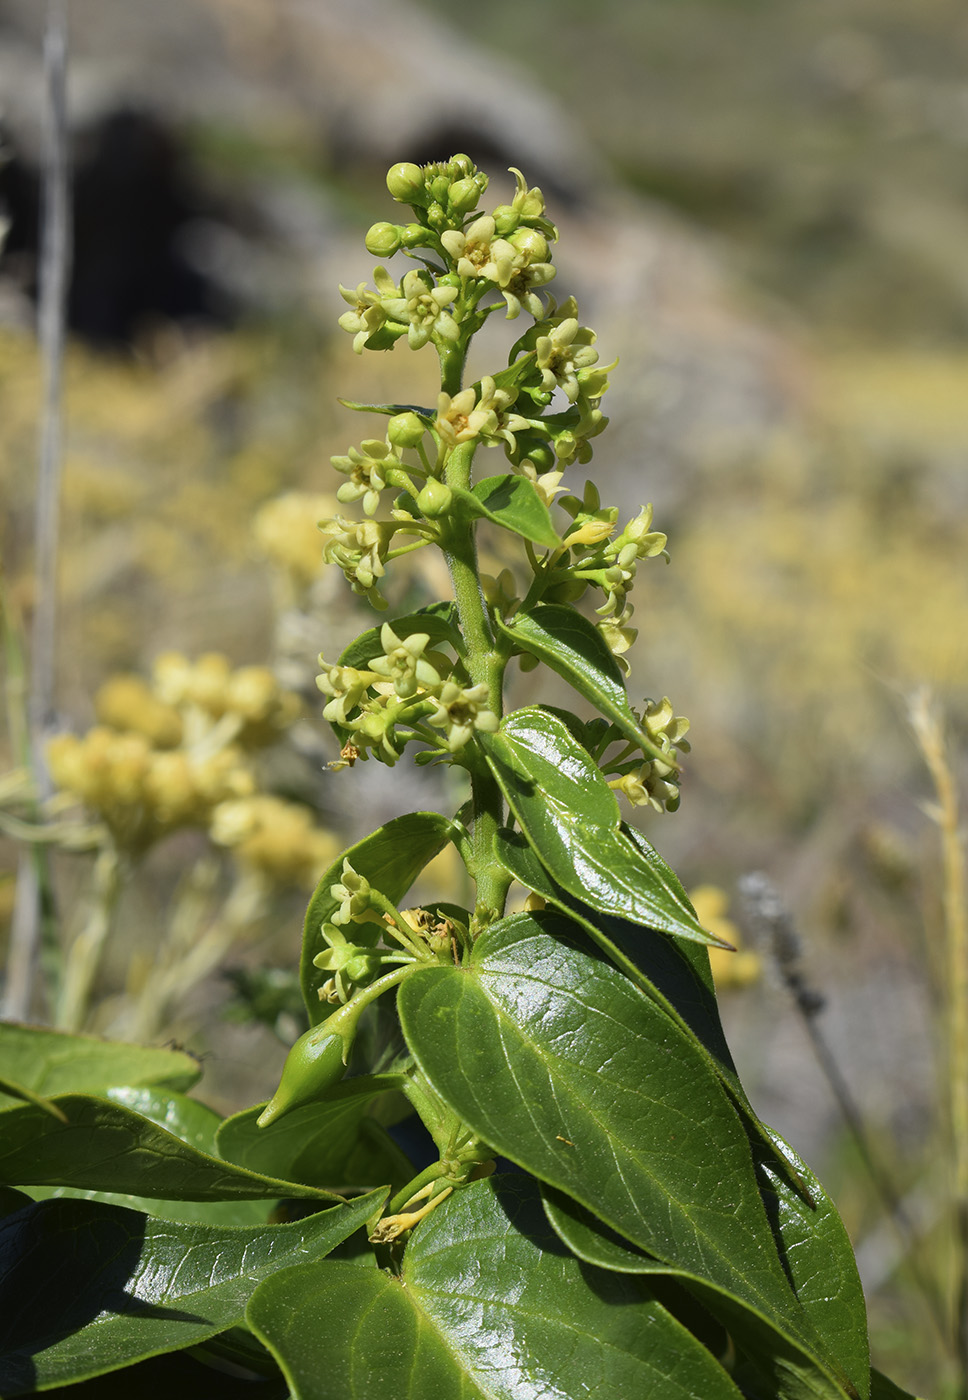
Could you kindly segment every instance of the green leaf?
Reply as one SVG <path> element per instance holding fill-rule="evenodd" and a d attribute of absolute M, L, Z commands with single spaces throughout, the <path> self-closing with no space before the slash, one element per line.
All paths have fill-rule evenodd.
<path fill-rule="evenodd" d="M 652 1396 L 667 1400 L 739 1400 L 740 1393 L 708 1350 L 661 1305 L 644 1282 L 586 1268 L 562 1250 L 541 1214 L 534 1183 L 513 1175 L 473 1184 L 444 1202 L 417 1230 L 405 1253 L 401 1279 L 335 1261 L 322 1270 L 296 1267 L 267 1280 L 253 1295 L 247 1315 L 250 1326 L 274 1353 L 298 1400 L 386 1400 L 536 1400 L 540 1397 L 600 1396 L 605 1400 Z"/>
<path fill-rule="evenodd" d="M 681 1027 L 689 1032 L 708 1055 L 732 1093 L 745 1103 L 746 1099 L 732 1061 L 719 1016 L 707 951 L 695 941 L 672 939 L 658 931 L 594 909 L 566 892 L 551 878 L 522 833 L 501 830 L 495 840 L 495 852 L 499 861 L 512 877 L 578 924 L 624 973 L 646 991 Z"/>
<path fill-rule="evenodd" d="M 707 1060 L 665 1012 L 607 963 L 593 959 L 569 943 L 569 926 L 548 913 L 515 916 L 491 926 L 477 939 L 470 968 L 422 967 L 399 988 L 398 1009 L 407 1043 L 433 1088 L 484 1141 L 522 1167 L 573 1197 L 632 1243 L 665 1262 L 708 1281 L 760 1313 L 822 1360 L 825 1351 L 783 1271 L 760 1195 L 744 1126 Z"/>
<path fill-rule="evenodd" d="M 594 761 L 557 716 L 537 706 L 507 715 L 498 734 L 476 736 L 518 822 L 544 867 L 563 889 L 600 912 L 624 917 L 632 922 L 706 944 L 721 945 L 722 941 L 702 928 L 679 880 L 643 837 L 633 843 L 623 831 L 616 798 Z"/>
<path fill-rule="evenodd" d="M 872 1367 L 871 1374 L 871 1400 L 919 1400 L 915 1396 L 904 1390 L 877 1369 Z"/>
<path fill-rule="evenodd" d="M 16 1186 L 49 1185 L 142 1195 L 155 1198 L 206 1201 L 300 1197 L 333 1199 L 333 1193 L 256 1174 L 202 1152 L 132 1110 L 102 1098 L 80 1095 L 61 1095 L 54 1100 L 67 1119 L 61 1124 L 40 1109 L 26 1105 L 0 1111 L 0 1184 Z"/>
<path fill-rule="evenodd" d="M 276 1202 L 268 1199 L 250 1200 L 193 1201 L 144 1197 L 129 1193 L 88 1190 L 78 1188 L 31 1186 L 30 1199 L 37 1201 L 64 1199 L 99 1202 L 132 1210 L 163 1220 L 221 1226 L 253 1226 L 265 1223 L 276 1208 Z"/>
<path fill-rule="evenodd" d="M 262 1107 L 250 1108 L 224 1121 L 218 1136 L 218 1149 L 221 1157 L 259 1173 L 342 1192 L 363 1189 L 386 1183 L 399 1189 L 415 1174 L 411 1163 L 375 1118 L 368 1116 L 373 1100 L 387 1088 L 378 1085 L 372 1091 L 315 1103 L 293 1111 L 262 1130 L 255 1126 Z M 399 1076 L 385 1076 L 392 1081 L 391 1089 L 397 1087 Z M 356 1082 L 350 1079 L 344 1085 L 349 1088 Z"/>
<path fill-rule="evenodd" d="M 557 1235 L 579 1259 L 593 1266 L 655 1279 L 657 1275 L 676 1280 L 692 1291 L 710 1313 L 722 1320 L 735 1344 L 750 1360 L 757 1382 L 765 1382 L 773 1400 L 842 1400 L 846 1393 L 825 1362 L 803 1345 L 783 1326 L 729 1292 L 688 1271 L 674 1267 L 643 1254 L 606 1227 L 575 1201 L 551 1187 L 541 1188 L 546 1215 Z"/>
<path fill-rule="evenodd" d="M 343 853 L 321 879 L 310 901 L 305 918 L 300 967 L 301 986 L 311 1025 L 320 1024 L 336 1007 L 320 1001 L 318 994 L 328 975 L 314 966 L 313 958 L 326 947 L 321 932 L 323 924 L 330 921 L 340 902 L 331 895 L 331 887 L 341 881 L 344 858 L 392 902 L 398 904 L 423 869 L 447 843 L 454 825 L 449 819 L 437 813 L 415 812 L 393 819 Z"/>
<path fill-rule="evenodd" d="M 393 404 L 389 403 L 375 404 L 364 403 L 338 397 L 337 401 L 344 407 L 357 412 L 374 413 L 386 416 L 394 416 L 408 412 L 413 412 L 425 422 L 428 426 L 434 422 L 436 417 L 435 410 L 412 404 Z"/>
<path fill-rule="evenodd" d="M 0 1187 L 0 1218 L 14 1213 L 34 1203 L 32 1198 L 23 1192 L 7 1187 Z"/>
<path fill-rule="evenodd" d="M 132 1110 L 175 1136 L 188 1145 L 212 1156 L 216 1155 L 216 1135 L 223 1120 L 221 1115 L 207 1105 L 180 1093 L 160 1091 L 156 1089 L 122 1086 L 105 1088 L 104 1097 L 114 1103 Z"/>
<path fill-rule="evenodd" d="M 290 1265 L 321 1260 L 382 1207 L 385 1190 L 291 1224 L 242 1229 L 179 1224 L 152 1219 L 111 1205 L 65 1200 L 43 1202 L 0 1223 L 0 1394 L 11 1397 L 109 1372 L 157 1354 L 192 1346 L 242 1322 L 249 1297 L 260 1282 Z"/>
<path fill-rule="evenodd" d="M 200 1063 L 182 1050 L 139 1046 L 18 1024 L 0 1023 L 0 1076 L 47 1098 L 59 1093 L 97 1091 L 110 1085 L 155 1086 L 184 1091 L 197 1082 L 201 1075 Z"/>
<path fill-rule="evenodd" d="M 452 488 L 455 495 L 473 516 L 486 519 L 530 541 L 551 549 L 561 548 L 562 541 L 555 528 L 548 508 L 533 482 L 512 473 L 481 479 L 470 492 L 462 488 Z"/>
<path fill-rule="evenodd" d="M 8 1078 L 0 1078 L 0 1107 L 4 1098 L 30 1103 L 56 1118 L 63 1120 L 59 1110 L 47 1099 L 28 1088 Z"/>
<path fill-rule="evenodd" d="M 432 604 L 427 608 L 390 621 L 389 625 L 402 640 L 416 633 L 429 634 L 431 650 L 446 644 L 460 657 L 465 653 L 466 647 L 457 623 L 457 608 L 454 602 Z M 380 638 L 383 622 L 365 631 L 342 652 L 339 659 L 339 665 L 365 669 L 368 661 L 384 655 Z"/>
<path fill-rule="evenodd" d="M 656 757 L 668 758 L 642 727 L 632 711 L 621 670 L 598 628 L 573 608 L 557 605 L 540 605 L 527 612 L 519 612 L 507 623 L 498 622 L 499 628 L 522 649 L 543 661 L 611 721 L 630 742 Z"/>
<path fill-rule="evenodd" d="M 818 1179 L 776 1132 L 765 1129 L 780 1159 L 786 1161 L 805 1186 L 810 1198 L 809 1203 L 790 1183 L 786 1174 L 778 1170 L 773 1154 L 767 1155 L 758 1141 L 753 1143 L 755 1164 L 766 1206 L 797 1294 L 830 1356 L 851 1380 L 859 1396 L 868 1397 L 870 1382 L 870 1361 L 866 1307 L 852 1246 L 839 1214 Z"/>

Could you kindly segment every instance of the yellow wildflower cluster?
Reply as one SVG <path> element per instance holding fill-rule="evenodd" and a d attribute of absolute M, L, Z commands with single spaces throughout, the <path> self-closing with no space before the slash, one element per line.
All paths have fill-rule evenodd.
<path fill-rule="evenodd" d="M 194 661 L 171 651 L 156 659 L 152 684 L 135 675 L 114 675 L 100 690 L 94 702 L 99 723 L 82 736 L 61 733 L 49 742 L 46 754 L 52 781 L 62 794 L 69 794 L 99 816 L 120 848 L 137 854 L 174 829 L 187 826 L 208 828 L 219 805 L 256 798 L 257 784 L 247 752 L 277 740 L 301 711 L 298 697 L 281 689 L 270 669 L 255 666 L 233 669 L 225 656 L 211 652 Z M 295 860 L 300 870 L 306 854 Z"/>
<path fill-rule="evenodd" d="M 228 798 L 241 796 L 254 791 L 254 779 L 237 747 L 231 746 L 203 755 L 180 749 L 155 749 L 143 734 L 119 731 L 99 724 L 80 737 L 69 734 L 56 735 L 47 745 L 47 760 L 51 777 L 57 788 L 76 797 L 104 820 L 119 846 L 132 851 L 142 850 L 168 831 L 181 826 L 206 826 L 214 806 Z"/>
<path fill-rule="evenodd" d="M 725 891 L 714 885 L 703 885 L 690 891 L 689 896 L 703 927 L 733 945 L 734 951 L 716 947 L 708 948 L 711 971 L 718 991 L 745 988 L 759 981 L 762 974 L 762 963 L 757 951 L 741 949 L 739 929 L 727 914 L 729 900 Z"/>
<path fill-rule="evenodd" d="M 242 863 L 262 872 L 280 884 L 291 884 L 312 888 L 339 853 L 339 843 L 333 835 L 312 825 L 311 814 L 307 808 L 267 794 L 256 794 L 220 803 L 214 811 L 210 829 L 211 839 L 218 844 L 231 848 Z"/>
<path fill-rule="evenodd" d="M 306 587 L 316 579 L 322 568 L 326 537 L 320 533 L 318 522 L 335 514 L 337 502 L 332 495 L 320 493 L 288 492 L 263 505 L 256 515 L 254 525 L 256 541 L 262 553 L 274 563 L 285 569 L 297 586 Z"/>

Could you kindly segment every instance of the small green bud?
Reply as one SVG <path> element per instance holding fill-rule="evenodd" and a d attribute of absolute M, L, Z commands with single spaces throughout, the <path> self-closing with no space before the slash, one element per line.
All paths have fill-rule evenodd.
<path fill-rule="evenodd" d="M 434 479 L 427 482 L 418 495 L 416 501 L 417 507 L 423 515 L 431 519 L 439 517 L 449 509 L 453 499 L 453 494 L 450 488 L 443 482 Z"/>
<path fill-rule="evenodd" d="M 433 235 L 422 225 L 418 223 L 411 223 L 399 228 L 401 246 L 407 249 L 429 245 L 433 240 Z"/>
<path fill-rule="evenodd" d="M 480 196 L 480 191 L 477 181 L 472 178 L 458 180 L 451 185 L 448 195 L 448 201 L 451 211 L 458 214 L 466 214 L 476 207 Z"/>
<path fill-rule="evenodd" d="M 287 1112 L 319 1098 L 342 1079 L 356 1030 L 356 1025 L 361 1008 L 350 1003 L 321 1024 L 304 1033 L 292 1046 L 286 1059 L 279 1085 L 274 1095 L 257 1121 L 259 1127 L 265 1127 Z"/>
<path fill-rule="evenodd" d="M 498 236 L 505 237 L 518 228 L 520 221 L 520 216 L 517 210 L 511 205 L 504 204 L 497 207 L 491 212 L 495 223 L 495 229 Z"/>
<path fill-rule="evenodd" d="M 425 431 L 425 427 L 416 413 L 409 411 L 396 415 L 390 419 L 387 433 L 388 439 L 392 445 L 398 448 L 414 448 L 422 441 Z"/>
<path fill-rule="evenodd" d="M 371 255 L 379 257 L 389 257 L 398 251 L 401 245 L 401 229 L 397 226 L 384 221 L 374 224 L 368 231 L 364 240 L 366 249 Z"/>
<path fill-rule="evenodd" d="M 587 586 L 587 581 L 578 579 L 570 579 L 558 584 L 547 591 L 546 596 L 549 601 L 561 604 L 567 604 L 575 602 L 585 593 Z"/>
<path fill-rule="evenodd" d="M 549 250 L 546 238 L 538 230 L 527 227 L 522 227 L 508 235 L 508 241 L 522 254 L 526 257 L 528 263 L 543 262 L 547 259 Z"/>
<path fill-rule="evenodd" d="M 451 176 L 446 173 L 440 173 L 427 183 L 427 191 L 431 199 L 442 205 L 447 201 L 451 183 Z"/>
<path fill-rule="evenodd" d="M 419 166 L 411 162 L 400 162 L 392 167 L 388 173 L 386 181 L 389 193 L 397 202 L 419 205 L 425 203 L 427 198 L 425 187 L 424 174 Z"/>

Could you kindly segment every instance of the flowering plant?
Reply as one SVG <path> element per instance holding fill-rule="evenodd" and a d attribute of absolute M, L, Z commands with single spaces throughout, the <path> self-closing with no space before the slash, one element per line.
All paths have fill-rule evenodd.
<path fill-rule="evenodd" d="M 631 704 L 622 659 L 634 639 L 629 598 L 640 564 L 666 551 L 648 506 L 625 524 L 589 481 L 578 495 L 564 477 L 591 460 L 609 377 L 573 299 L 552 299 L 554 225 L 519 171 L 511 201 L 479 214 L 488 179 L 462 154 L 436 165 L 395 165 L 387 188 L 410 216 L 371 227 L 365 245 L 377 257 L 405 253 L 420 267 L 341 291 L 356 353 L 432 346 L 442 372 L 436 405 L 348 405 L 386 420 L 386 432 L 335 458 L 340 500 L 363 517 L 324 519 L 325 556 L 378 611 L 393 560 L 422 548 L 443 552 L 454 596 L 369 628 L 335 659 L 320 659 L 319 687 L 341 750 L 334 771 L 368 761 L 444 766 L 462 775 L 465 798 L 454 815 L 420 810 L 390 821 L 340 855 L 319 882 L 306 915 L 300 975 L 309 1027 L 291 1049 L 272 1100 L 222 1120 L 186 1095 L 195 1067 L 182 1053 L 92 1044 L 69 1066 L 50 1032 L 6 1029 L 3 1229 L 14 1322 L 29 1339 L 7 1353 L 0 1390 L 10 1396 L 81 1380 L 191 1347 L 197 1366 L 230 1364 L 270 1394 L 308 1400 L 399 1395 L 523 1400 L 540 1395 L 884 1400 L 902 1393 L 870 1366 L 864 1303 L 850 1245 L 835 1208 L 808 1167 L 754 1113 L 733 1066 L 719 1020 L 707 949 L 723 942 L 705 929 L 675 875 L 617 803 L 676 809 L 687 725 L 667 698 Z M 549 667 L 594 713 L 589 719 L 549 704 L 504 710 L 511 664 Z M 530 321 L 511 346 L 506 366 L 465 385 L 469 344 L 490 317 Z M 448 902 L 410 895 L 435 857 L 449 847 L 460 856 L 469 896 Z M 513 564 L 490 577 L 478 564 L 480 530 L 517 549 Z M 39 1279 L 57 1281 L 42 1324 L 28 1312 Z M 300 1218 L 267 1219 L 263 1201 L 306 1202 Z M 504 451 L 505 470 L 474 475 L 479 449 Z M 68 1198 L 32 1204 L 20 1190 L 64 1186 Z M 386 1129 L 410 1121 L 410 1159 Z"/>

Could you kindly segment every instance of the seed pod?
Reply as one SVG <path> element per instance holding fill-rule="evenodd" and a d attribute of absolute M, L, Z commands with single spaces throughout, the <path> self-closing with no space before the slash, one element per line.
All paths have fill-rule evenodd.
<path fill-rule="evenodd" d="M 348 1005 L 321 1024 L 304 1033 L 292 1046 L 286 1059 L 278 1088 L 256 1123 L 262 1129 L 287 1112 L 321 1097 L 342 1078 L 354 1037 L 360 1008 L 353 1007 L 351 1016 L 347 1016 L 352 1004 Z"/>

